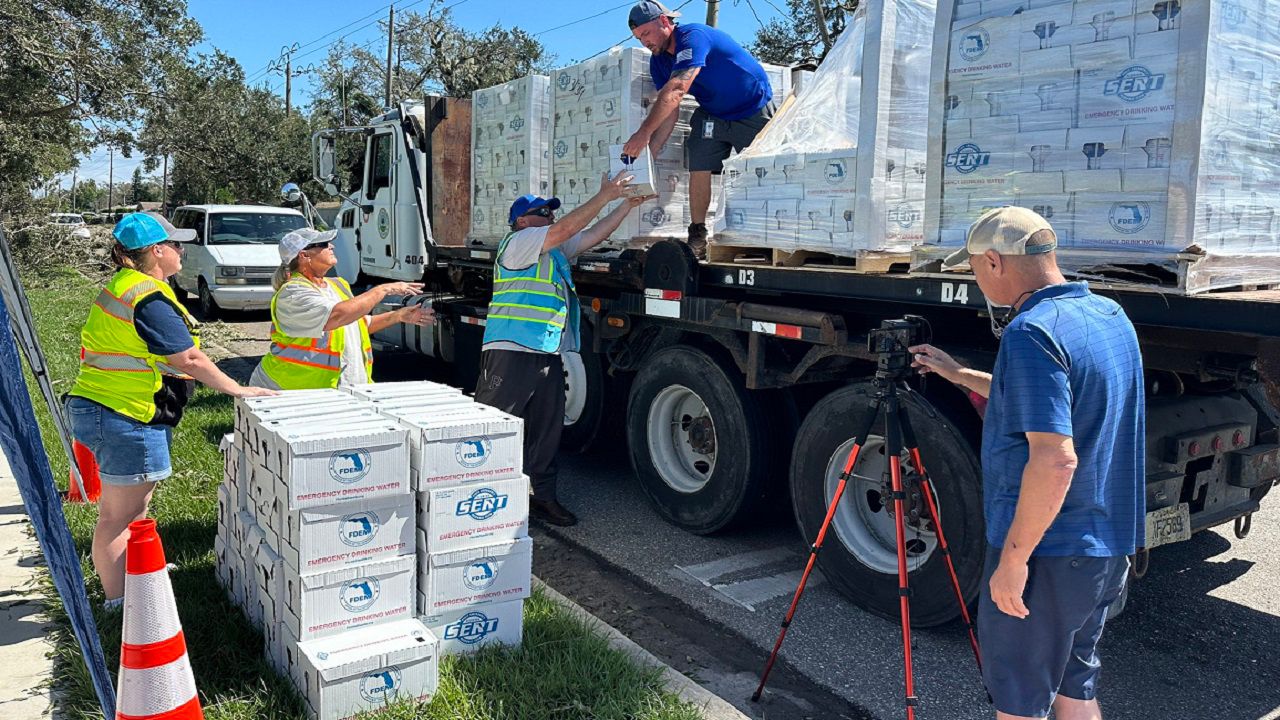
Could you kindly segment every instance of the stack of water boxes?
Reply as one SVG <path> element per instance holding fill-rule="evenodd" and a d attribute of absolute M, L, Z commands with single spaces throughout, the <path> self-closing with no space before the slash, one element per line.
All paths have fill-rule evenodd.
<path fill-rule="evenodd" d="M 441 642 L 441 654 L 468 652 L 491 643 L 519 645 L 522 633 L 523 601 L 531 593 L 532 541 L 528 538 L 529 480 L 522 473 L 523 421 L 472 400 L 449 387 L 430 383 L 410 382 L 355 386 L 350 392 L 374 405 L 381 414 L 396 421 L 409 432 L 410 480 L 417 495 L 416 537 L 418 578 L 417 607 L 419 618 Z"/>
<path fill-rule="evenodd" d="M 933 157 L 944 169 L 929 198 L 930 242 L 959 245 L 969 224 L 986 208 L 1013 203 L 1034 209 L 1053 223 L 1062 244 L 1072 247 L 1176 253 L 1194 245 L 1211 254 L 1265 256 L 1278 254 L 1276 209 L 1280 179 L 1280 7 L 1272 0 L 1036 0 L 982 0 L 954 4 L 948 0 L 939 9 L 938 54 L 934 71 L 934 111 L 930 121 Z"/>
<path fill-rule="evenodd" d="M 227 449 L 226 476 L 219 490 L 219 527 L 215 546 L 219 577 L 228 593 L 265 637 L 265 652 L 278 672 L 291 678 L 307 702 L 312 717 L 334 720 L 377 708 L 391 698 L 428 698 L 437 686 L 438 641 L 413 615 L 417 574 L 408 433 L 399 423 L 380 414 L 372 403 L 335 390 L 315 390 L 237 401 L 235 431 Z"/>
<path fill-rule="evenodd" d="M 472 98 L 472 195 L 471 238 L 485 240 L 501 239 L 508 231 L 507 214 L 514 199 L 524 194 L 551 195 L 552 169 L 551 165 L 552 99 L 550 78 L 543 75 L 531 75 L 497 86 L 476 91 Z"/>
<path fill-rule="evenodd" d="M 555 103 L 552 148 L 555 192 L 569 211 L 592 196 L 598 189 L 602 175 L 611 170 L 610 162 L 645 119 L 658 92 L 649 73 L 650 52 L 642 48 L 616 48 L 598 57 L 556 71 L 552 76 Z M 685 145 L 690 130 L 689 121 L 698 104 L 691 96 L 685 96 L 675 128 L 660 153 L 653 158 L 654 188 L 658 197 L 640 206 L 609 239 L 610 246 L 623 246 L 636 239 L 671 236 L 684 237 L 690 222 Z M 790 90 L 790 69 L 765 64 L 776 103 L 781 104 Z M 616 205 L 609 206 L 600 215 L 610 212 Z M 714 204 L 708 222 L 714 220 Z"/>
<path fill-rule="evenodd" d="M 853 20 L 804 89 L 748 149 L 725 164 L 723 208 L 714 238 L 717 244 L 790 250 L 801 249 L 849 256 L 864 250 L 906 251 L 924 239 L 928 103 L 934 0 L 888 0 L 861 6 Z"/>

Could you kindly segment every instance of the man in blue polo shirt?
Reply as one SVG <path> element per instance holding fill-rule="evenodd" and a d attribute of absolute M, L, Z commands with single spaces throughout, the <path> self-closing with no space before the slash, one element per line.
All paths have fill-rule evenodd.
<path fill-rule="evenodd" d="M 982 461 L 988 552 L 978 614 L 978 633 L 984 661 L 984 678 L 1001 720 L 1047 717 L 1051 709 L 1059 720 L 1100 720 L 1097 691 L 1100 663 L 1096 650 L 1108 608 L 1122 594 L 1130 555 L 1145 542 L 1145 407 L 1141 357 L 1135 331 L 1122 309 L 1111 300 L 1091 294 L 1085 282 L 1067 283 L 1056 264 L 1056 236 L 1046 220 L 1026 208 L 1004 207 L 987 211 L 970 228 L 965 247 L 946 259 L 947 266 L 968 262 L 987 300 L 1018 313 L 1003 331 L 994 370 L 990 375 L 960 365 L 942 351 L 927 344 L 911 348 L 915 366 L 989 398 L 983 426 Z"/>
<path fill-rule="evenodd" d="M 706 219 L 711 197 L 711 175 L 721 173 L 723 161 L 733 152 L 748 147 L 773 114 L 772 90 L 762 65 L 726 33 L 704 24 L 674 24 L 673 19 L 681 15 L 652 0 L 638 2 L 630 11 L 629 22 L 633 35 L 652 53 L 649 72 L 659 92 L 640 128 L 625 142 L 623 154 L 635 157 L 647 146 L 655 157 L 668 140 L 679 117 L 680 102 L 690 92 L 700 104 L 690 120 L 691 130 L 686 146 L 687 166 L 690 173 L 690 220 L 688 243 L 699 257 L 705 256 L 707 237 Z"/>

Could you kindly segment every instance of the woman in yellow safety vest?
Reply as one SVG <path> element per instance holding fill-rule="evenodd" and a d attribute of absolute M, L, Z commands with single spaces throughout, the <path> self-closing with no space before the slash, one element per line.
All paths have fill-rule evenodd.
<path fill-rule="evenodd" d="M 340 277 L 325 277 L 338 262 L 331 244 L 336 231 L 321 232 L 304 228 L 285 235 L 279 243 L 281 263 L 272 281 L 276 291 L 271 303 L 272 331 L 270 349 L 252 375 L 251 382 L 269 388 L 286 390 L 326 388 L 372 383 L 372 353 L 370 335 L 394 323 L 406 323 L 421 326 L 427 325 L 433 317 L 433 310 L 417 306 L 409 306 L 371 316 L 372 310 L 387 297 L 421 293 L 422 283 L 395 282 L 379 285 L 359 295 L 354 295 L 348 283 Z"/>
<path fill-rule="evenodd" d="M 242 386 L 219 370 L 199 348 L 197 324 L 175 296 L 167 280 L 181 268 L 181 243 L 195 239 L 193 231 L 176 229 L 156 213 L 130 213 L 113 228 L 112 258 L 118 269 L 95 300 L 82 331 L 81 363 L 78 376 L 65 402 L 73 436 L 94 454 L 103 485 L 92 546 L 92 558 L 103 586 L 108 608 L 120 606 L 124 588 L 124 556 L 130 522 L 145 518 L 155 484 L 171 475 L 170 445 L 172 435 L 198 380 L 217 391 L 241 398 L 274 393 L 264 388 Z"/>

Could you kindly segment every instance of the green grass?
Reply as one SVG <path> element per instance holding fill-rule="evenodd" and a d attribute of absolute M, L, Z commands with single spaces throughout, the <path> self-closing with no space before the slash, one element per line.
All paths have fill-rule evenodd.
<path fill-rule="evenodd" d="M 200 388 L 172 441 L 175 475 L 159 484 L 152 507 L 169 560 L 180 567 L 171 576 L 198 688 L 209 720 L 290 719 L 306 717 L 291 683 L 275 675 L 263 656 L 261 639 L 216 583 L 212 550 L 216 527 L 216 489 L 222 477 L 222 459 L 216 441 L 231 429 L 232 402 L 228 397 Z M 565 720 L 582 717 L 603 720 L 696 720 L 701 714 L 663 689 L 658 672 L 635 665 L 628 657 L 610 648 L 602 637 L 547 598 L 537 593 L 526 604 L 523 646 L 516 648 L 493 648 L 473 656 L 447 658 L 442 662 L 439 692 L 428 705 L 395 705 L 378 717 L 453 720 Z M 58 395 L 68 390 L 77 370 L 80 327 L 99 285 L 68 268 L 23 276 L 35 321 Z M 101 718 L 92 688 L 62 606 L 48 581 L 55 653 L 55 685 L 68 718 Z M 103 595 L 88 554 L 96 513 L 94 505 L 66 504 L 64 513 L 78 548 L 110 669 L 119 662 L 120 615 L 99 612 Z M 46 409 L 37 400 L 36 411 L 56 479 L 65 487 L 68 469 Z M 32 398 L 41 397 L 28 376 Z"/>

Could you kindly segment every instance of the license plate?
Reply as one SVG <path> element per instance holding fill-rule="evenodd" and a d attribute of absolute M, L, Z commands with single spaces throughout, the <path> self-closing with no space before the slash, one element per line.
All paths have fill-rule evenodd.
<path fill-rule="evenodd" d="M 1146 513 L 1146 548 L 1150 549 L 1161 545 L 1188 540 L 1191 536 L 1191 526 L 1189 514 L 1189 506 L 1187 502 Z"/>

